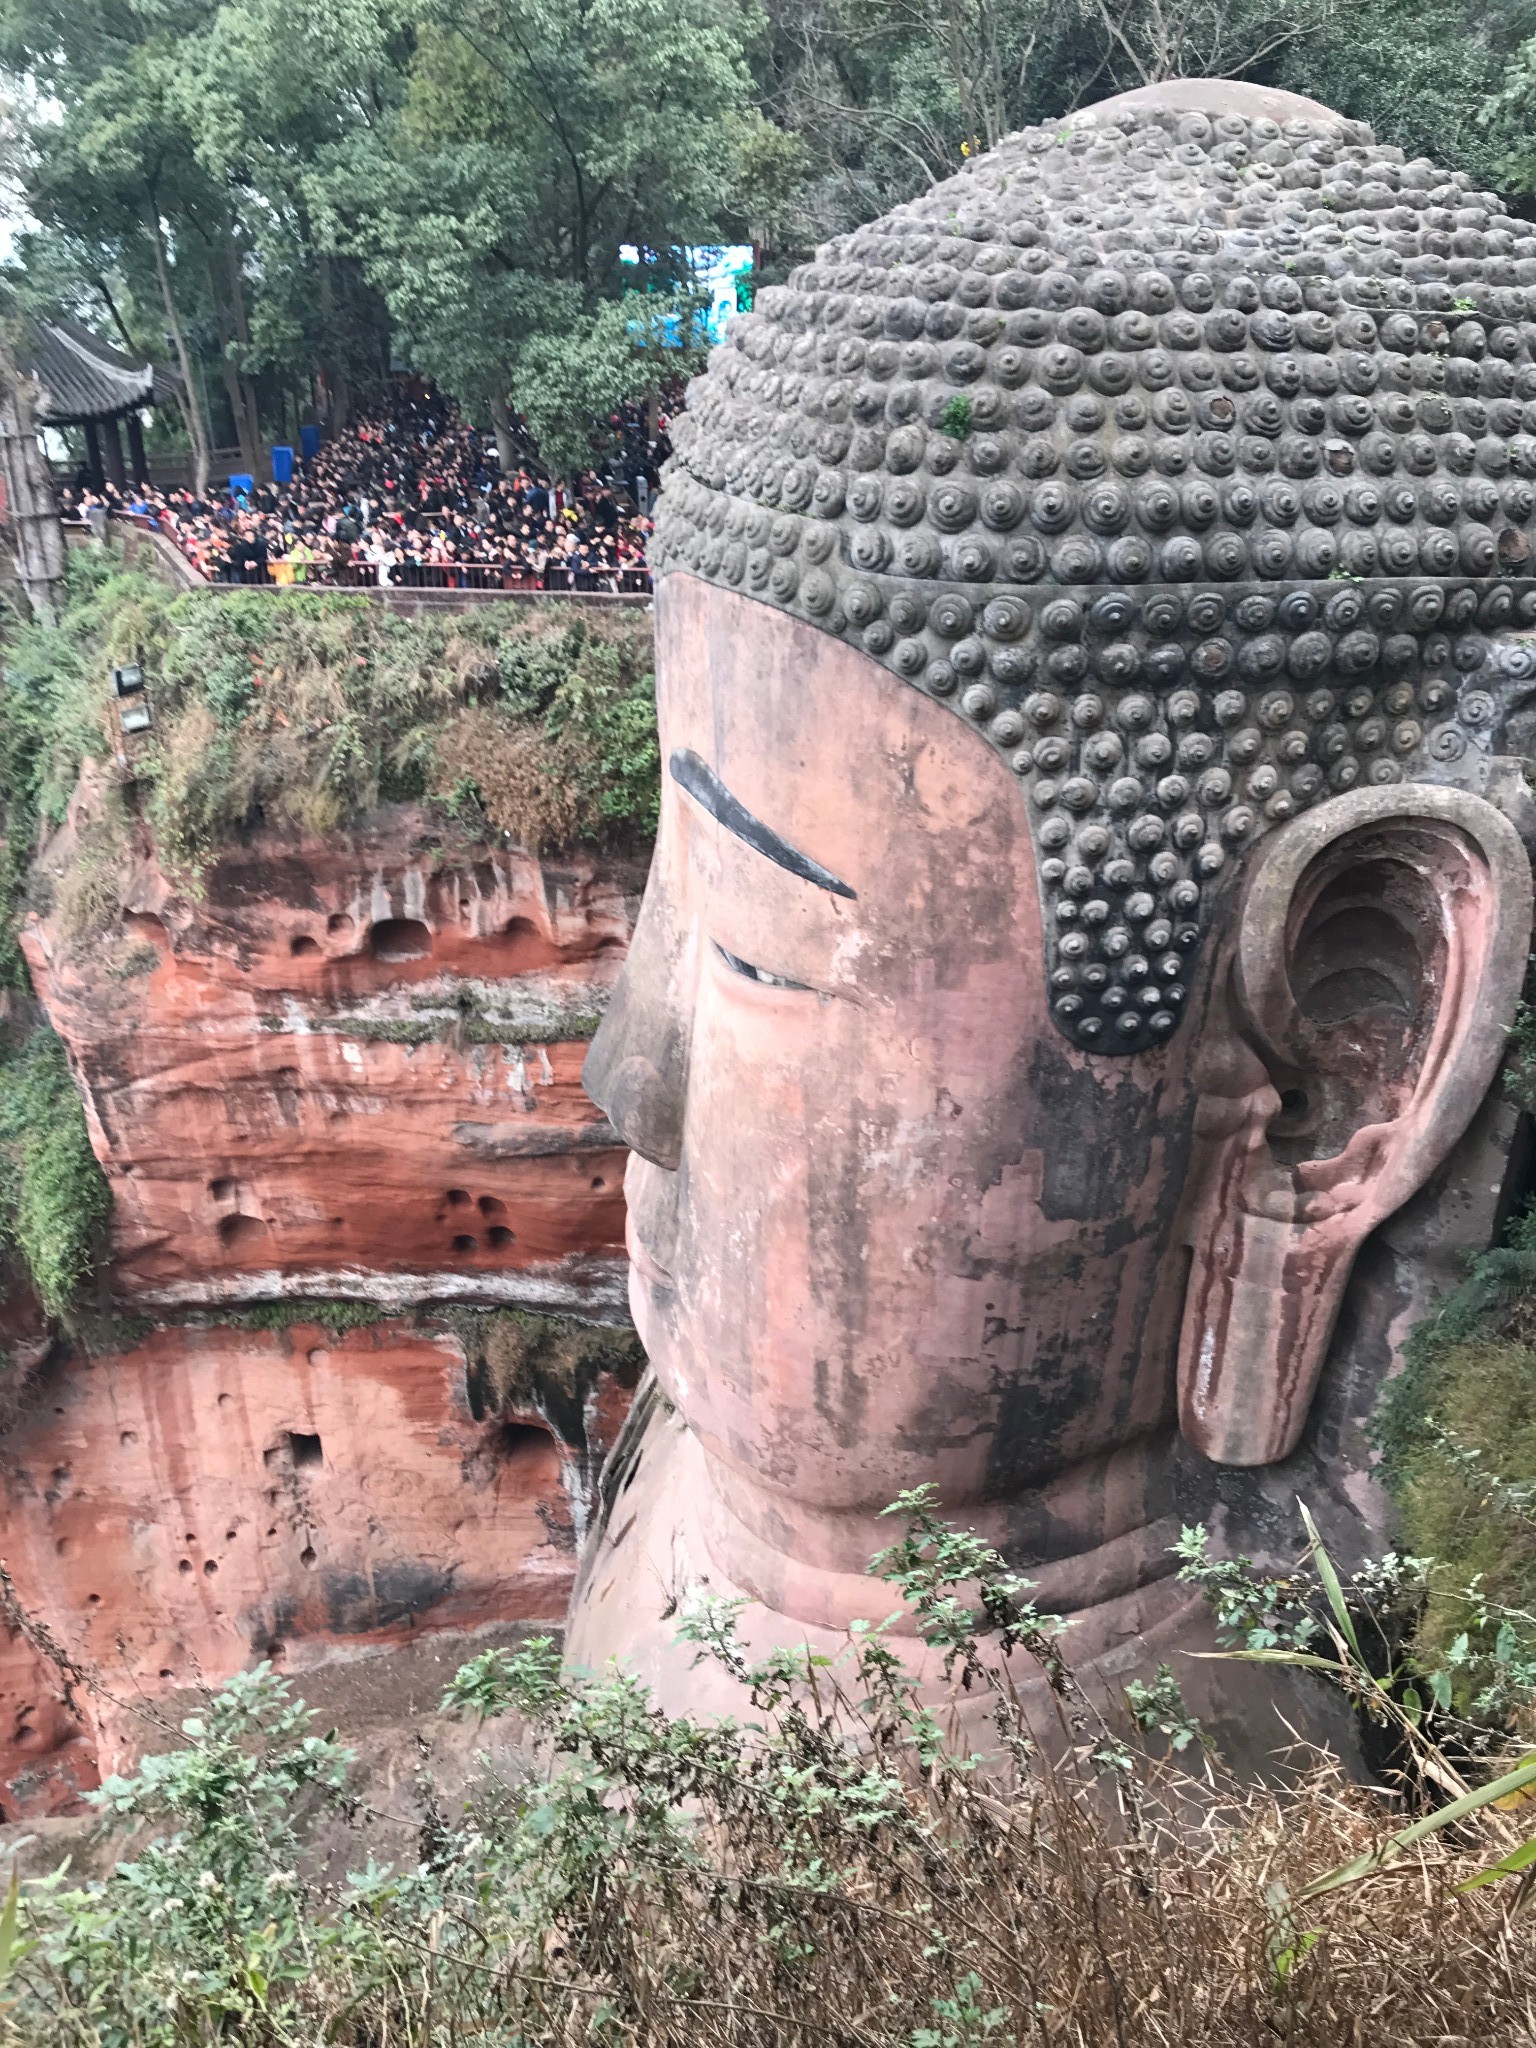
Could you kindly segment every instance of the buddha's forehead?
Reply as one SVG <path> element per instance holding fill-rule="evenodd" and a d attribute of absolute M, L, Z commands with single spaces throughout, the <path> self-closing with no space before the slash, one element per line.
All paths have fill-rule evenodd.
<path fill-rule="evenodd" d="M 1168 106 L 1147 92 L 1011 138 L 920 199 L 833 243 L 735 322 L 679 422 L 652 555 L 658 573 L 683 568 L 845 640 L 964 719 L 1012 768 L 1035 831 L 1056 1022 L 1084 1049 L 1136 1051 L 1176 1030 L 1195 951 L 1247 846 L 1295 812 L 1361 782 L 1472 778 L 1535 666 L 1518 633 L 1536 619 L 1536 586 L 1525 580 L 1536 489 L 1536 232 L 1458 174 L 1377 144 L 1364 126 L 1253 88 L 1180 81 Z"/>

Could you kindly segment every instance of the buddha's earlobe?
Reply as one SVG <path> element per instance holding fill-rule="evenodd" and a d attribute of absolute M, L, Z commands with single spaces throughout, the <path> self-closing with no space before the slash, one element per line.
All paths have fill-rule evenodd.
<path fill-rule="evenodd" d="M 1495 1075 L 1523 981 L 1533 912 L 1530 864 L 1515 827 L 1485 799 L 1462 790 L 1410 784 L 1347 793 L 1280 829 L 1255 856 L 1211 1017 L 1182 1235 L 1193 1254 L 1179 1352 L 1179 1419 L 1185 1439 L 1215 1462 L 1249 1467 L 1284 1459 L 1301 1436 L 1353 1259 L 1365 1236 L 1421 1187 L 1465 1129 Z"/>

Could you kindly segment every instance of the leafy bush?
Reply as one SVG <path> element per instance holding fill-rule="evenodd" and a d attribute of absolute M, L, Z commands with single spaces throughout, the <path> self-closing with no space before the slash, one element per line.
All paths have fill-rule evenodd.
<path fill-rule="evenodd" d="M 351 1758 L 333 1736 L 312 1733 L 313 1714 L 264 1665 L 234 1678 L 210 1698 L 206 1712 L 181 1724 L 190 1747 L 146 1759 L 133 1778 L 110 1777 L 93 1798 L 111 1825 L 172 1824 L 103 1882 L 69 1889 L 64 1865 L 25 1902 L 22 1942 L 11 1951 L 20 1991 L 0 2022 L 11 2040 L 163 2048 L 227 2037 L 265 2043 L 296 2041 L 285 2022 L 301 2008 L 311 1946 L 304 1917 L 311 1903 L 297 1873 L 307 1819 L 343 1786 Z"/>
<path fill-rule="evenodd" d="M 1525 1694 L 1522 1673 L 1536 1674 L 1536 1211 L 1536 1206 L 1515 1218 L 1504 1242 L 1473 1259 L 1466 1277 L 1411 1334 L 1402 1371 L 1389 1386 L 1375 1431 L 1399 1514 L 1404 1550 L 1422 1565 L 1424 1592 L 1415 1653 L 1426 1670 L 1450 1672 L 1455 1703 L 1462 1712 L 1502 1720 Z"/>
<path fill-rule="evenodd" d="M 0 1923 L 0 2041 L 30 2048 L 175 2048 L 232 2040 L 251 2048 L 532 2048 L 579 2040 L 633 2048 L 1098 2048 L 1252 2048 L 1278 2039 L 1305 2048 L 1372 2039 L 1515 2041 L 1526 2027 L 1536 1922 L 1507 1915 L 1498 1885 L 1457 1896 L 1457 1885 L 1483 1877 L 1504 1825 L 1486 1803 L 1417 1835 L 1406 1884 L 1370 1870 L 1393 1839 L 1389 1804 L 1321 1761 L 1292 1796 L 1232 1785 L 1210 1758 L 1189 1778 L 1108 1724 L 1058 1661 L 1062 1624 L 1036 1614 L 993 1552 L 937 1522 L 924 1492 L 901 1501 L 907 1531 L 876 1564 L 981 1708 L 996 1758 L 986 1772 L 952 1747 L 906 1679 L 885 1628 L 857 1632 L 836 1659 L 781 1651 L 755 1661 L 742 1643 L 740 1603 L 702 1599 L 682 1617 L 682 1638 L 741 1682 L 745 1722 L 666 1714 L 630 1674 L 568 1675 L 550 1641 L 483 1653 L 459 1671 L 443 1704 L 464 1717 L 517 1716 L 534 1775 L 485 1783 L 456 1822 L 434 1813 L 401 1858 L 379 1861 L 356 1764 L 265 1666 L 232 1682 L 183 1726 L 187 1745 L 96 1795 L 107 1821 L 135 1832 L 130 1856 L 106 1878 L 71 1888 L 65 1871 L 28 1883 Z M 1163 1672 L 1136 1710 L 1172 1744 L 1195 1734 Z M 357 1847 L 345 1877 L 339 1847 L 349 1826 Z"/>
<path fill-rule="evenodd" d="M 449 620 L 399 617 L 362 596 L 315 591 L 273 596 L 250 591 L 172 600 L 150 653 L 158 734 L 148 756 L 149 816 L 163 857 L 186 871 L 200 869 L 229 836 L 262 821 L 323 833 L 353 822 L 381 801 L 443 796 L 464 809 L 477 798 L 483 820 L 538 851 L 603 836 L 622 823 L 647 831 L 654 825 L 657 760 L 647 624 L 626 613 L 599 615 L 572 607 L 512 605 Z"/>
<path fill-rule="evenodd" d="M 48 1030 L 39 1030 L 0 1064 L 0 1238 L 20 1252 L 42 1307 L 51 1318 L 67 1318 L 83 1282 L 93 1273 L 111 1203 L 110 1189 L 92 1150 L 84 1114 L 61 1040 Z"/>
<path fill-rule="evenodd" d="M 1501 1716 L 1522 1691 L 1521 1673 L 1536 1675 L 1536 1347 L 1489 1332 L 1444 1347 L 1415 1376 L 1424 1405 L 1418 1430 L 1389 1468 L 1406 1550 L 1425 1561 L 1425 1597 L 1416 1640 L 1421 1661 L 1453 1671 L 1457 1706 L 1468 1713 Z"/>
<path fill-rule="evenodd" d="M 1502 1724 L 1513 1714 L 1528 1726 L 1536 1669 L 1536 1208 L 1535 1203 L 1513 1218 L 1503 1241 L 1470 1260 L 1466 1276 L 1409 1335 L 1402 1371 L 1388 1384 L 1373 1432 L 1399 1513 L 1406 1566 L 1419 1572 L 1422 1589 L 1413 1653 L 1420 1666 L 1458 1712 Z M 1507 1050 L 1503 1083 L 1510 1098 L 1529 1115 L 1536 1111 L 1536 981 L 1528 977 L 1527 996 L 1518 1006 Z"/>

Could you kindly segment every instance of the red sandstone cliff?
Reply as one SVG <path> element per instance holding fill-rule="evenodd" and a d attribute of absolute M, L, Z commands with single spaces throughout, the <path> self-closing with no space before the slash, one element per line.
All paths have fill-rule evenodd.
<path fill-rule="evenodd" d="M 82 1084 L 94 1145 L 114 1192 L 111 1293 L 122 1302 L 157 1307 L 291 1295 L 354 1297 L 399 1306 L 428 1296 L 624 1314 L 622 1149 L 579 1085 L 585 1041 L 616 977 L 637 907 L 639 871 L 582 855 L 554 865 L 516 851 L 446 850 L 419 813 L 384 812 L 369 831 L 303 844 L 260 838 L 221 857 L 194 898 L 141 853 L 117 880 L 124 916 L 104 939 L 66 944 L 55 919 L 30 918 L 22 938 L 35 985 Z M 85 786 L 70 824 L 39 862 L 43 875 L 67 865 Z"/>
<path fill-rule="evenodd" d="M 137 1714 L 168 1694 L 219 1681 L 265 1657 L 293 1673 L 436 1631 L 563 1621 L 595 1467 L 621 1421 L 629 1377 L 592 1372 L 541 1391 L 537 1383 L 479 1417 L 462 1347 L 450 1330 L 393 1320 L 338 1336 L 302 1322 L 280 1332 L 162 1327 L 123 1351 L 76 1352 L 47 1369 L 25 1420 L 0 1445 L 4 1556 L 23 1604 L 101 1685 L 76 1687 L 77 1715 L 65 1709 L 59 1675 L 21 1634 L 0 1645 L 0 1811 L 6 1816 L 68 1809 L 80 1789 L 127 1763 L 145 1739 Z"/>
<path fill-rule="evenodd" d="M 143 845 L 112 880 L 123 911 L 103 936 L 71 942 L 59 912 L 32 916 L 23 943 L 38 994 L 69 1052 L 115 1209 L 100 1302 L 163 1320 L 142 1337 L 85 1339 L 57 1348 L 0 1451 L 0 1547 L 23 1607 L 101 1686 L 68 1688 L 37 1630 L 0 1639 L 0 1818 L 69 1809 L 82 1789 L 129 1760 L 142 1739 L 135 1709 L 270 1656 L 292 1671 L 386 1650 L 421 1633 L 562 1620 L 595 1467 L 619 1426 L 634 1373 L 629 1359 L 498 1385 L 450 1328 L 409 1312 L 338 1337 L 303 1321 L 303 1299 L 340 1296 L 397 1311 L 448 1301 L 624 1320 L 622 1149 L 579 1085 L 586 1038 L 617 974 L 638 903 L 640 867 L 591 855 L 544 863 L 516 850 L 446 846 L 419 811 L 380 811 L 365 830 L 306 843 L 261 836 L 224 854 L 194 891 L 176 888 Z M 37 864 L 43 879 L 66 877 L 97 795 L 86 778 L 67 824 Z M 222 1327 L 214 1305 L 294 1298 L 294 1324 L 270 1331 Z"/>

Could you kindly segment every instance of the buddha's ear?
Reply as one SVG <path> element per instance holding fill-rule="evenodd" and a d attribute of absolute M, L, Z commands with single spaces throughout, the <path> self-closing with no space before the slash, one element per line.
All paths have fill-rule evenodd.
<path fill-rule="evenodd" d="M 1217 1463 L 1250 1466 L 1282 1460 L 1299 1441 L 1355 1254 L 1366 1235 L 1421 1187 L 1465 1129 L 1495 1075 L 1523 982 L 1533 913 L 1530 863 L 1514 826 L 1484 798 L 1458 789 L 1409 784 L 1347 793 L 1284 826 L 1256 853 L 1216 992 L 1199 1067 L 1196 1149 L 1181 1230 L 1192 1256 L 1179 1353 L 1180 1424 L 1187 1441 Z"/>

